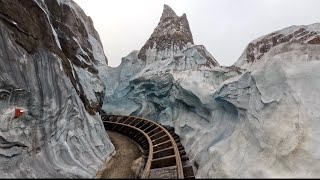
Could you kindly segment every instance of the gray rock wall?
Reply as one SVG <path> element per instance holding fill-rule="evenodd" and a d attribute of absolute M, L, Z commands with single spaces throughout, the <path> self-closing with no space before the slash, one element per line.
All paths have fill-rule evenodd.
<path fill-rule="evenodd" d="M 104 129 L 100 116 L 85 99 L 90 99 L 88 93 L 78 90 L 82 82 L 76 80 L 75 64 L 71 63 L 66 53 L 62 51 L 63 46 L 58 35 L 52 24 L 51 14 L 47 5 L 42 1 L 14 1 L 0 0 L 0 106 L 0 177 L 5 178 L 82 178 L 86 177 L 91 178 L 95 177 L 96 172 L 102 168 L 105 161 L 109 159 L 114 152 L 114 147 L 111 143 Z M 14 118 L 14 108 L 24 109 L 25 113 L 20 117 Z M 80 66 L 77 67 L 85 73 L 94 76 L 98 79 L 97 75 Z M 93 51 L 94 47 L 88 45 L 87 51 L 92 51 L 92 57 L 99 55 Z M 82 81 L 92 81 L 93 77 L 82 76 Z M 75 48 L 83 48 L 86 46 L 75 46 Z M 95 62 L 95 60 L 89 56 L 90 61 Z M 89 91 L 91 89 L 83 89 Z"/>

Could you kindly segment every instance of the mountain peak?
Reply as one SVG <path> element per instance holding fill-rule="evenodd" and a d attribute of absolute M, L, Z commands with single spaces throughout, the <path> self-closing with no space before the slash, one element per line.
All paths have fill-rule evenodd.
<path fill-rule="evenodd" d="M 178 16 L 176 14 L 171 7 L 165 4 L 164 5 L 162 15 L 160 19 L 160 21 L 161 21 L 167 18 L 174 18 Z"/>
<path fill-rule="evenodd" d="M 188 43 L 193 44 L 193 39 L 192 35 L 186 15 L 185 13 L 180 17 L 176 15 L 172 8 L 165 4 L 164 3 L 164 8 L 160 21 L 150 37 L 144 45 L 139 52 L 138 57 L 143 60 L 147 60 L 147 53 L 149 49 L 153 49 L 152 52 L 156 51 L 156 52 L 168 50 L 182 50 L 186 48 Z"/>

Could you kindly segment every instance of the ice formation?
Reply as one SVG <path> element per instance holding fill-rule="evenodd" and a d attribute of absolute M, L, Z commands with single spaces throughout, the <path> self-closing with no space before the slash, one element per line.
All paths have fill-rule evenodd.
<path fill-rule="evenodd" d="M 251 42 L 237 62 L 232 66 L 228 67 L 220 66 L 218 62 L 201 46 L 193 44 L 192 35 L 185 15 L 179 17 L 166 5 L 160 21 L 149 39 L 140 51 L 134 51 L 122 59 L 121 65 L 116 68 L 109 68 L 103 79 L 107 86 L 103 109 L 108 113 L 141 116 L 152 119 L 162 124 L 172 126 L 180 136 L 190 159 L 190 164 L 194 166 L 197 178 L 234 177 L 248 178 L 261 177 L 273 178 L 278 177 L 320 177 L 319 150 L 319 109 L 318 111 L 320 82 L 318 70 L 320 66 L 319 35 L 320 27 L 318 23 L 306 26 L 294 26 L 269 34 Z"/>

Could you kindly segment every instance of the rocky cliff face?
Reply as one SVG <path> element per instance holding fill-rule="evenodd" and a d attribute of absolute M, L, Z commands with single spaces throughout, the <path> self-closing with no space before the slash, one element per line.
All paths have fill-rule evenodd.
<path fill-rule="evenodd" d="M 276 47 L 289 45 L 294 44 L 300 45 L 311 44 L 320 44 L 320 31 L 319 33 L 320 26 L 319 22 L 311 25 L 305 26 L 293 26 L 277 31 L 261 37 L 251 42 L 247 47 L 244 52 L 239 59 L 235 64 L 235 66 L 246 68 L 252 64 L 253 62 L 260 61 L 264 56 L 266 54 L 271 50 L 275 49 Z"/>
<path fill-rule="evenodd" d="M 170 68 L 181 70 L 191 69 L 195 69 L 200 68 L 204 66 L 210 68 L 220 65 L 218 63 L 203 46 L 198 46 L 194 45 L 192 34 L 189 25 L 186 15 L 187 14 L 183 14 L 180 18 L 169 6 L 165 5 L 164 6 L 163 12 L 157 27 L 154 30 L 152 34 L 145 44 L 138 53 L 138 58 L 143 61 L 147 64 L 158 64 L 160 60 L 162 62 L 167 61 Z"/>
<path fill-rule="evenodd" d="M 1 177 L 21 178 L 70 177 L 95 177 L 95 173 L 102 167 L 103 163 L 113 153 L 114 148 L 107 136 L 98 113 L 104 97 L 105 87 L 98 75 L 100 66 L 106 65 L 107 61 L 103 53 L 101 42 L 90 18 L 71 0 L 0 0 L 0 119 L 0 161 L 2 165 L 0 169 Z M 25 111 L 23 116 L 14 119 L 14 111 L 16 107 Z"/>
<path fill-rule="evenodd" d="M 143 116 L 175 128 L 176 133 L 180 135 L 182 143 L 186 148 L 189 157 L 198 178 L 231 177 L 319 177 L 319 133 L 317 129 L 319 125 L 318 95 L 320 82 L 318 73 L 320 54 L 318 40 L 319 25 L 315 24 L 310 26 L 291 27 L 275 32 L 251 42 L 234 66 L 228 67 L 221 67 L 212 62 L 210 68 L 199 68 L 199 65 L 208 60 L 197 51 L 190 35 L 185 32 L 186 37 L 172 40 L 170 33 L 175 31 L 156 30 L 143 48 L 139 51 L 134 51 L 123 59 L 119 67 L 109 69 L 103 80 L 108 83 L 105 101 L 103 108 L 107 113 Z M 172 10 L 165 6 L 163 15 L 157 28 L 161 27 L 163 19 L 173 19 L 170 24 L 163 27 L 175 27 L 176 22 L 185 16 L 177 18 Z M 155 38 L 157 34 L 166 39 L 161 41 Z M 166 44 L 157 47 L 162 42 Z M 181 53 L 181 58 L 176 57 Z"/>
<path fill-rule="evenodd" d="M 139 52 L 138 57 L 143 60 L 147 59 L 148 50 L 149 52 L 154 46 L 157 51 L 172 50 L 181 50 L 187 47 L 188 43 L 193 44 L 193 38 L 190 29 L 188 21 L 185 13 L 179 18 L 174 11 L 168 6 L 164 5 L 163 13 L 157 26 L 151 36 Z"/>
<path fill-rule="evenodd" d="M 97 75 L 98 73 L 97 66 L 103 65 L 107 63 L 100 40 L 99 36 L 93 27 L 92 20 L 86 16 L 80 7 L 72 1 L 53 1 L 49 0 L 43 1 L 11 1 L 3 0 L 1 2 L 1 20 L 12 32 L 15 42 L 25 49 L 29 53 L 34 53 L 38 48 L 43 48 L 58 55 L 63 61 L 63 67 L 71 81 L 75 89 L 80 96 L 85 105 L 87 110 L 92 114 L 98 111 L 102 102 L 104 91 L 104 86 Z M 83 76 L 90 76 L 92 80 L 88 82 L 84 80 Z"/>

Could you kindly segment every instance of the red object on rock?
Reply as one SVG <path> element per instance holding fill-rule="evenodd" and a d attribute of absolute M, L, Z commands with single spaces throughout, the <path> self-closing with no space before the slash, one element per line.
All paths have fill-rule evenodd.
<path fill-rule="evenodd" d="M 24 111 L 20 109 L 16 108 L 15 111 L 15 118 L 17 118 L 23 115 Z"/>

